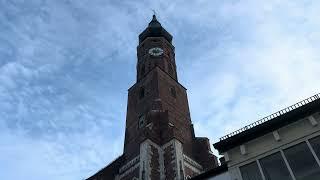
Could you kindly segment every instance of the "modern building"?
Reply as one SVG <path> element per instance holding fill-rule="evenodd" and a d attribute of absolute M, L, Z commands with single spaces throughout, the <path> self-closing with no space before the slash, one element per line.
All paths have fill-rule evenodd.
<path fill-rule="evenodd" d="M 182 180 L 196 175 L 204 171 L 214 168 L 218 164 L 217 158 L 211 153 L 209 139 L 201 137 L 195 137 L 189 109 L 186 89 L 178 80 L 175 56 L 175 49 L 172 43 L 172 35 L 163 28 L 154 15 L 152 20 L 144 31 L 139 36 L 139 44 L 137 48 L 137 71 L 136 82 L 128 91 L 128 99 L 125 136 L 124 151 L 122 155 L 111 163 L 88 179 L 95 180 Z"/>
<path fill-rule="evenodd" d="M 224 158 L 227 165 L 223 171 L 212 170 L 204 173 L 194 178 L 195 179 L 226 180 L 320 180 L 320 94 L 311 97 L 279 111 L 223 137 L 218 142 L 213 145 Z M 229 179 L 223 179 L 222 176 L 228 176 Z"/>

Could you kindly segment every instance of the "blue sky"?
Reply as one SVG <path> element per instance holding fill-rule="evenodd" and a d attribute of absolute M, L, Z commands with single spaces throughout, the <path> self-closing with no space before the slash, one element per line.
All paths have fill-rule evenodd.
<path fill-rule="evenodd" d="M 221 136 L 282 108 L 320 92 L 320 54 L 320 24 L 319 17 L 320 1 L 284 0 L 254 0 L 168 1 L 125 0 L 121 1 L 93 0 L 74 1 L 70 0 L 51 1 L 47 0 L 0 0 L 0 179 L 65 180 L 73 180 L 84 179 L 103 167 L 122 153 L 126 110 L 127 90 L 135 81 L 136 49 L 139 33 L 143 31 L 152 17 L 152 9 L 156 10 L 159 21 L 174 37 L 179 80 L 188 90 L 190 109 L 197 136 L 208 136 L 213 144 Z"/>

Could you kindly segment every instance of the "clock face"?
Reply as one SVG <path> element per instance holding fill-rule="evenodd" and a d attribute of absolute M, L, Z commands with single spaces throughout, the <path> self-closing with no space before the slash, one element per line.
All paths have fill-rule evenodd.
<path fill-rule="evenodd" d="M 163 54 L 163 49 L 162 49 L 158 47 L 154 47 L 154 48 L 149 49 L 149 54 L 153 56 L 159 56 Z"/>

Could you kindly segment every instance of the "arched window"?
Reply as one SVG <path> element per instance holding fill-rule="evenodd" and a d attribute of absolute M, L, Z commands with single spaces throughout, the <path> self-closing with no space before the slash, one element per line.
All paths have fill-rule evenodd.
<path fill-rule="evenodd" d="M 139 116 L 138 127 L 140 128 L 144 127 L 145 123 L 145 115 L 141 115 Z"/>
<path fill-rule="evenodd" d="M 139 93 L 139 97 L 140 99 L 144 98 L 145 94 L 145 88 L 143 87 L 141 87 Z"/>

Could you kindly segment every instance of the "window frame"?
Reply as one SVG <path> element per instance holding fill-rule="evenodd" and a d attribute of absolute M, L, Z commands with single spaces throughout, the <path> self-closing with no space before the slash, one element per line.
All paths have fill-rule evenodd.
<path fill-rule="evenodd" d="M 300 140 L 283 145 L 283 146 L 262 155 L 256 157 L 254 161 L 247 161 L 245 164 L 244 162 L 239 165 L 237 167 L 241 180 L 244 180 L 242 176 L 241 170 L 240 168 L 249 164 L 256 162 L 256 163 L 258 166 L 258 168 L 263 180 L 266 180 L 264 173 L 261 166 L 260 160 L 273 154 L 278 153 L 280 152 L 283 159 L 287 168 L 288 169 L 291 176 L 292 180 L 296 180 L 296 177 L 293 172 L 291 167 L 288 162 L 287 158 L 284 153 L 284 150 L 293 147 L 302 143 L 306 143 L 313 156 L 313 157 L 316 161 L 320 169 L 320 156 L 317 155 L 314 150 L 312 146 L 309 141 L 312 139 L 320 137 L 320 134 L 313 134 L 313 135 L 306 138 L 302 140 Z"/>

